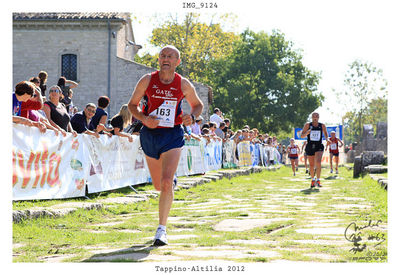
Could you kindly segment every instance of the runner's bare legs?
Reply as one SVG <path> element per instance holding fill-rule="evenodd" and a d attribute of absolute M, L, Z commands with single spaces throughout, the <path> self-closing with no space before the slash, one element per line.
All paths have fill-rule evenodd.
<path fill-rule="evenodd" d="M 173 180 L 180 158 L 182 148 L 175 148 L 161 154 L 159 160 L 146 156 L 147 164 L 150 172 L 153 184 L 156 190 L 161 192 L 159 200 L 159 224 L 166 226 L 169 213 L 172 205 L 173 199 Z"/>
<path fill-rule="evenodd" d="M 323 154 L 323 151 L 319 151 L 315 152 L 315 157 L 314 161 L 317 163 L 314 163 L 316 167 L 317 180 L 318 179 L 320 179 L 321 171 L 321 162 Z"/>

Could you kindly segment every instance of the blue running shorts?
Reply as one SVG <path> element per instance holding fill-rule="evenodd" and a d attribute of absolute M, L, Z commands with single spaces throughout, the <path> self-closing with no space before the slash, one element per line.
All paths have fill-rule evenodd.
<path fill-rule="evenodd" d="M 176 125 L 172 128 L 160 128 L 152 129 L 145 127 L 144 125 L 140 131 L 140 138 L 141 146 L 145 154 L 150 157 L 157 159 L 159 159 L 161 154 L 175 148 L 179 148 L 183 147 L 185 143 L 184 136 L 184 131 L 181 125 Z"/>

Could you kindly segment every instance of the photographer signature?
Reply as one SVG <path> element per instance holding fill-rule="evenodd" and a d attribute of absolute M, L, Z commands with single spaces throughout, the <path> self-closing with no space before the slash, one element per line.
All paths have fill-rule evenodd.
<path fill-rule="evenodd" d="M 367 247 L 365 243 L 363 244 L 359 243 L 363 240 L 362 236 L 363 234 L 362 230 L 368 228 L 379 227 L 379 223 L 382 223 L 381 219 L 375 222 L 371 220 L 369 220 L 368 224 L 363 226 L 359 226 L 354 222 L 350 223 L 345 230 L 344 235 L 346 240 L 353 243 L 354 247 L 349 251 L 356 253 L 356 252 L 360 252 L 362 251 Z M 386 240 L 385 235 L 384 233 L 379 232 L 377 233 L 369 234 L 367 238 L 367 240 L 375 240 L 379 242 L 373 247 L 375 247 L 382 243 Z"/>

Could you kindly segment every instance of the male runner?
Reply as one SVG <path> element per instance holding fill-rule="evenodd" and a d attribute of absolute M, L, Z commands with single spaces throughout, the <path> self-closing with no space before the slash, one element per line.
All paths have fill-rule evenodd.
<path fill-rule="evenodd" d="M 320 183 L 321 166 L 321 162 L 324 149 L 322 142 L 322 133 L 324 134 L 327 140 L 327 145 L 331 144 L 330 143 L 325 125 L 319 122 L 319 114 L 315 112 L 312 115 L 312 122 L 305 124 L 301 133 L 301 138 L 307 137 L 307 144 L 305 150 L 308 157 L 309 164 L 312 181 L 311 184 L 311 188 L 316 187 L 314 186 L 322 187 Z M 316 166 L 316 171 L 314 170 L 314 166 Z"/>
<path fill-rule="evenodd" d="M 327 145 L 326 151 L 329 147 L 330 157 L 330 169 L 331 167 L 330 173 L 333 173 L 332 161 L 333 157 L 335 158 L 336 170 L 336 174 L 338 174 L 339 155 L 339 147 L 341 147 L 343 146 L 343 142 L 338 138 L 334 135 L 336 135 L 335 131 L 331 131 L 330 134 L 330 146 L 328 146 Z M 339 144 L 340 142 L 340 146 Z"/>
<path fill-rule="evenodd" d="M 203 109 L 203 103 L 199 98 L 192 83 L 188 80 L 175 72 L 176 67 L 180 64 L 180 53 L 178 49 L 173 46 L 169 45 L 161 49 L 158 60 L 160 68 L 159 71 L 144 75 L 137 84 L 129 102 L 128 106 L 133 116 L 142 122 L 144 126 L 140 132 L 140 138 L 141 146 L 145 154 L 147 163 L 155 189 L 161 191 L 159 201 L 159 226 L 157 229 L 154 241 L 154 246 L 159 246 L 168 244 L 167 240 L 166 227 L 168 216 L 173 200 L 173 181 L 180 157 L 181 150 L 184 144 L 184 132 L 181 124 L 190 125 L 192 120 L 198 117 L 201 113 Z M 181 101 L 185 97 L 191 108 L 191 114 L 182 114 Z M 139 104 L 143 97 L 144 101 L 143 110 L 140 109 Z"/>
<path fill-rule="evenodd" d="M 290 140 L 290 144 L 287 148 L 289 158 L 290 158 L 292 170 L 293 170 L 293 176 L 297 175 L 295 173 L 298 169 L 298 154 L 300 150 L 300 148 L 294 143 L 294 139 L 292 137 Z"/>

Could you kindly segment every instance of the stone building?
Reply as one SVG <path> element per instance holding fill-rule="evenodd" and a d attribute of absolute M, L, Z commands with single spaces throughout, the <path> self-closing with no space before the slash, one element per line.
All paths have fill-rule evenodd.
<path fill-rule="evenodd" d="M 142 46 L 135 44 L 134 34 L 129 13 L 13 13 L 13 84 L 37 75 L 42 69 L 48 73 L 47 88 L 57 83 L 59 76 L 64 76 L 79 83 L 78 87 L 74 89 L 73 103 L 81 110 L 87 103 L 92 102 L 96 104 L 99 96 L 106 95 L 110 97 L 111 101 L 108 113 L 112 116 L 118 112 L 122 104 L 127 103 L 136 84 L 143 74 L 156 70 L 133 61 L 134 57 Z M 197 91 L 204 104 L 203 117 L 208 120 L 209 101 L 211 100 L 212 92 L 211 88 L 200 83 L 194 83 Z M 183 110 L 187 112 L 189 108 L 187 102 L 183 102 Z"/>

